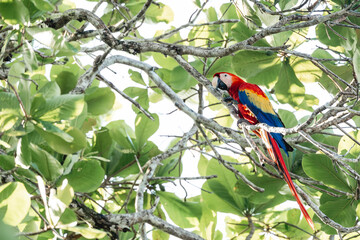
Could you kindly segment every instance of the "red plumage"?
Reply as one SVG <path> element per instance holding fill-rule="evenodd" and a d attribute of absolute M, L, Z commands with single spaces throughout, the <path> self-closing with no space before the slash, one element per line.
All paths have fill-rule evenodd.
<path fill-rule="evenodd" d="M 233 74 L 224 72 L 215 73 L 213 80 L 213 86 L 228 91 L 232 99 L 237 102 L 238 110 L 238 114 L 240 118 L 245 119 L 251 124 L 264 123 L 274 127 L 284 127 L 284 125 L 279 117 L 273 109 L 270 101 L 263 91 L 255 84 L 247 83 L 237 76 Z M 287 144 L 280 133 L 269 133 L 262 129 L 254 131 L 254 133 L 262 139 L 272 160 L 277 164 L 279 170 L 282 174 L 298 204 L 300 209 L 311 228 L 314 230 L 314 224 L 302 203 L 299 197 L 286 166 L 281 153 L 280 146 L 288 156 L 288 151 L 292 151 L 292 147 Z"/>

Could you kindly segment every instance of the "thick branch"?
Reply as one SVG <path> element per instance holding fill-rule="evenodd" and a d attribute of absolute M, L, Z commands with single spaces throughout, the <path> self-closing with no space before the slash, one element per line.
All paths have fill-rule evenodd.
<path fill-rule="evenodd" d="M 113 36 L 107 27 L 101 19 L 92 12 L 84 9 L 76 8 L 78 9 L 70 9 L 64 12 L 65 13 L 54 14 L 43 22 L 49 27 L 56 29 L 58 29 L 64 26 L 72 20 L 85 21 L 90 22 L 97 30 L 102 40 L 110 47 L 114 47 L 118 44 L 118 40 Z"/>
<path fill-rule="evenodd" d="M 240 50 L 261 50 L 266 51 L 270 50 L 275 51 L 288 48 L 288 46 L 270 47 L 262 47 L 252 46 L 254 43 L 267 36 L 278 33 L 312 26 L 323 23 L 327 21 L 332 20 L 349 15 L 350 14 L 349 10 L 351 6 L 350 6 L 337 12 L 323 16 L 324 15 L 309 15 L 305 16 L 299 15 L 294 15 L 284 18 L 274 25 L 260 31 L 244 41 L 237 43 L 226 48 L 217 47 L 215 48 L 206 48 L 189 46 L 174 44 L 155 42 L 146 42 L 131 40 L 125 40 L 119 41 L 119 44 L 115 47 L 116 49 L 128 52 L 132 54 L 144 52 L 159 52 L 165 55 L 170 55 L 174 56 L 179 55 L 190 55 L 202 57 L 221 57 L 229 55 Z M 303 21 L 305 22 L 287 25 L 290 21 Z M 90 49 L 83 49 L 83 51 L 94 51 Z"/>
<path fill-rule="evenodd" d="M 109 233 L 112 237 L 112 239 L 117 239 L 117 231 L 119 230 L 123 232 L 130 231 L 133 225 L 141 223 L 147 223 L 163 231 L 182 239 L 202 239 L 201 237 L 193 233 L 171 224 L 153 215 L 154 209 L 145 210 L 140 212 L 123 214 L 114 214 L 104 215 L 97 213 L 93 210 L 82 204 L 77 201 L 73 201 L 71 206 L 75 211 L 79 218 L 84 219 L 94 227 L 98 229 L 103 229 Z"/>

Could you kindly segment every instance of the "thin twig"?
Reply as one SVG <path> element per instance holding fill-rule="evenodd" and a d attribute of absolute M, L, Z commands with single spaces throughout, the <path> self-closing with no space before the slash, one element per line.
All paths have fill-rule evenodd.
<path fill-rule="evenodd" d="M 162 177 L 155 177 L 149 178 L 149 181 L 162 180 L 179 180 L 177 179 L 186 180 L 199 180 L 208 179 L 206 180 L 210 179 L 217 178 L 217 175 L 208 175 L 210 176 L 206 176 L 190 177 L 174 177 L 170 176 L 164 177 L 166 176 Z"/>

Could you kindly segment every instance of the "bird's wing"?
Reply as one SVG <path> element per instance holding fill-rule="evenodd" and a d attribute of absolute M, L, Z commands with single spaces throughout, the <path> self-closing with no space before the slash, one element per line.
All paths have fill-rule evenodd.
<path fill-rule="evenodd" d="M 269 99 L 265 95 L 260 88 L 256 87 L 256 89 L 254 84 L 251 88 L 243 88 L 238 90 L 239 98 L 240 102 L 243 104 L 253 113 L 260 123 L 264 123 L 270 126 L 275 127 L 284 127 L 284 124 L 274 110 Z M 291 148 L 284 140 L 282 134 L 278 133 L 271 133 L 272 136 L 276 141 L 279 145 L 286 153 L 288 156 L 288 150 L 292 151 Z"/>
<path fill-rule="evenodd" d="M 259 122 L 268 124 L 269 126 L 278 127 L 284 127 L 284 125 L 274 110 L 269 99 L 264 95 L 266 94 L 260 94 L 252 89 L 239 89 L 239 100 L 240 100 L 242 104 L 246 105 L 249 110 L 255 115 Z"/>

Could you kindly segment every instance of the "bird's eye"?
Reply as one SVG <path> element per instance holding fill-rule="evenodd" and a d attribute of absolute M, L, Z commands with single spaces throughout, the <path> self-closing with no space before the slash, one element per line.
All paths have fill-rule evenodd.
<path fill-rule="evenodd" d="M 227 77 L 229 75 L 225 74 L 224 76 Z"/>

